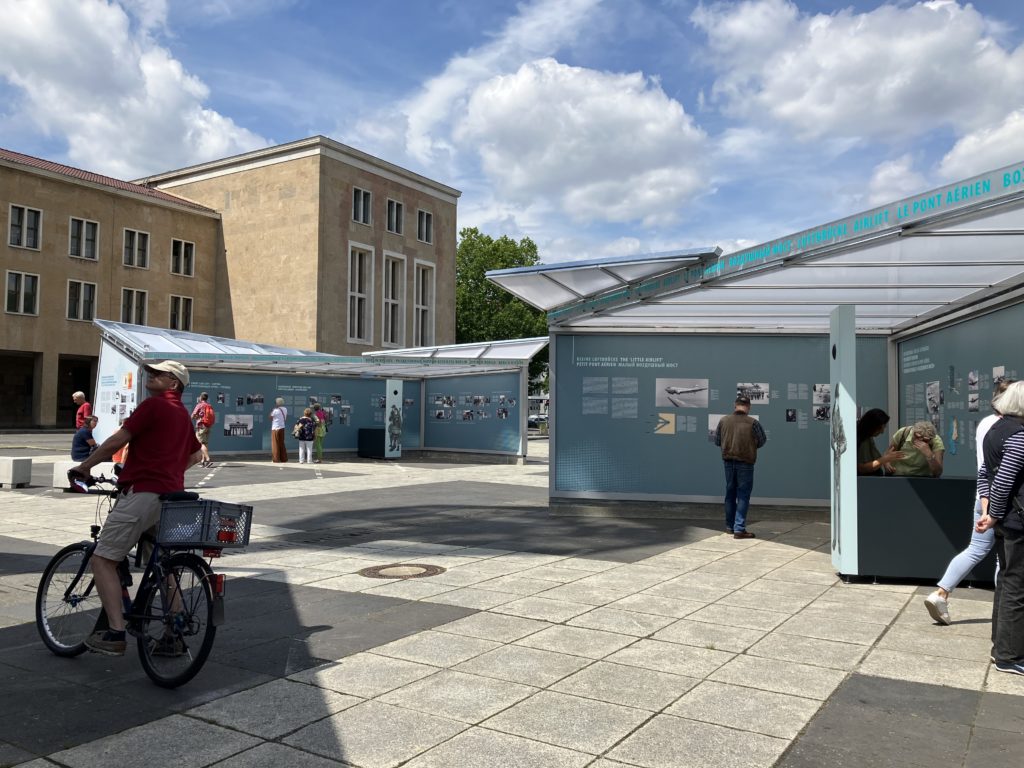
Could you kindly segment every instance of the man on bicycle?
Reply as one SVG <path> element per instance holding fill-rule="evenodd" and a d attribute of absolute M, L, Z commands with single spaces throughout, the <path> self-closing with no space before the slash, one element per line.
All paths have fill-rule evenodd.
<path fill-rule="evenodd" d="M 179 361 L 168 360 L 161 362 L 144 364 L 145 385 L 149 395 L 124 422 L 122 426 L 71 472 L 87 478 L 94 466 L 107 460 L 131 440 L 131 450 L 119 477 L 119 496 L 103 527 L 91 564 L 96 588 L 108 620 L 109 630 L 95 632 L 84 642 L 91 651 L 118 657 L 125 653 L 126 645 L 121 589 L 117 566 L 146 531 L 155 527 L 159 520 L 161 508 L 160 495 L 183 490 L 185 470 L 201 461 L 202 451 L 194 433 L 189 413 L 181 399 L 182 391 L 189 383 L 189 371 Z"/>

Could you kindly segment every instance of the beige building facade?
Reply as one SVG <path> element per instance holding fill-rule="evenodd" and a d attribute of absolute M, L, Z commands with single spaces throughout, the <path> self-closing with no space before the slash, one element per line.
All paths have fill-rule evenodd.
<path fill-rule="evenodd" d="M 139 180 L 143 184 L 220 211 L 226 248 L 218 276 L 215 317 L 215 335 L 344 355 L 358 355 L 369 350 L 450 344 L 455 342 L 455 271 L 457 202 L 461 192 L 322 136 L 318 136 Z"/>
<path fill-rule="evenodd" d="M 4 223 L 0 260 L 5 289 L 0 341 L 0 427 L 74 426 L 73 392 L 81 389 L 90 399 L 95 382 L 100 337 L 91 320 L 101 318 L 212 334 L 216 267 L 223 249 L 218 212 L 152 189 L 5 150 L 0 150 L 0 215 Z"/>

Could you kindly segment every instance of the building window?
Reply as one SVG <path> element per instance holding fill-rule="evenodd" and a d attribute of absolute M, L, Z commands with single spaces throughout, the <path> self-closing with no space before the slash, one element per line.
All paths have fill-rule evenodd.
<path fill-rule="evenodd" d="M 353 342 L 372 343 L 372 333 L 370 322 L 372 309 L 370 302 L 372 291 L 372 252 L 353 246 L 350 251 L 348 296 L 349 302 L 349 316 L 348 341 Z"/>
<path fill-rule="evenodd" d="M 7 271 L 7 288 L 6 311 L 10 313 L 33 315 L 38 315 L 39 295 L 39 275 L 9 271 Z"/>
<path fill-rule="evenodd" d="M 371 192 L 355 187 L 353 189 L 353 200 L 352 217 L 354 221 L 367 225 L 371 225 Z"/>
<path fill-rule="evenodd" d="M 94 319 L 95 315 L 96 285 L 92 283 L 68 280 L 67 319 L 90 321 Z"/>
<path fill-rule="evenodd" d="M 404 208 L 402 203 L 389 199 L 387 202 L 387 231 L 400 235 L 403 234 L 403 228 Z"/>
<path fill-rule="evenodd" d="M 125 323 L 133 323 L 139 325 L 146 325 L 147 291 L 131 289 L 126 288 L 122 290 L 122 298 L 121 321 Z"/>
<path fill-rule="evenodd" d="M 432 265 L 417 263 L 415 270 L 414 297 L 414 338 L 413 345 L 419 347 L 434 345 L 434 269 Z"/>
<path fill-rule="evenodd" d="M 404 328 L 403 305 L 405 282 L 405 259 L 396 255 L 385 254 L 383 274 L 383 307 L 382 344 L 386 346 L 402 346 L 404 342 Z"/>
<path fill-rule="evenodd" d="M 10 205 L 10 216 L 9 245 L 40 250 L 41 234 L 41 223 L 42 211 L 18 205 Z"/>
<path fill-rule="evenodd" d="M 73 257 L 96 260 L 98 253 L 98 223 L 92 221 L 71 217 L 69 235 L 69 255 Z"/>
<path fill-rule="evenodd" d="M 171 271 L 174 274 L 192 277 L 194 274 L 194 243 L 176 239 L 172 239 Z"/>
<path fill-rule="evenodd" d="M 193 299 L 189 297 L 176 296 L 172 295 L 170 298 L 170 307 L 169 328 L 173 330 L 192 331 L 192 311 Z"/>
<path fill-rule="evenodd" d="M 148 249 L 149 237 L 148 233 L 128 229 L 124 229 L 124 253 L 123 262 L 125 266 L 140 268 L 148 268 Z"/>
<path fill-rule="evenodd" d="M 432 213 L 419 209 L 418 214 L 417 239 L 428 244 L 432 244 L 433 240 L 432 233 Z"/>

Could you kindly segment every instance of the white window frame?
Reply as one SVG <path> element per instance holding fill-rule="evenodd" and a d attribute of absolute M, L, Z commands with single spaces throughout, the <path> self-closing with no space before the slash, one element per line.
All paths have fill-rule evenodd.
<path fill-rule="evenodd" d="M 189 277 L 194 277 L 195 271 L 195 242 L 174 238 L 172 240 L 170 260 L 170 272 L 175 275 Z M 180 258 L 181 264 L 181 270 L 175 270 L 175 246 L 180 244 L 181 250 Z M 191 255 L 186 259 L 186 251 L 191 250 Z M 187 269 L 185 269 L 187 260 Z"/>
<path fill-rule="evenodd" d="M 417 240 L 429 244 L 433 244 L 433 237 L 432 212 L 422 209 L 417 209 Z"/>
<path fill-rule="evenodd" d="M 405 311 L 406 275 L 407 261 L 405 255 L 390 251 L 384 251 L 382 275 L 382 327 L 381 346 L 392 348 L 402 348 L 405 343 Z M 399 274 L 397 283 L 392 285 L 389 281 L 389 262 L 399 264 Z M 397 317 L 392 324 L 388 320 L 390 308 L 395 308 L 395 313 Z M 388 329 L 393 327 L 396 331 L 394 342 L 388 339 Z M 389 284 L 392 288 L 392 296 L 388 295 Z M 397 291 L 393 290 L 397 285 Z"/>
<path fill-rule="evenodd" d="M 150 253 L 151 238 L 149 232 L 127 228 L 123 228 L 122 247 L 122 265 L 134 269 L 148 269 L 151 262 Z M 145 258 L 146 262 L 144 266 L 138 266 L 138 235 L 145 235 L 146 239 Z M 124 255 L 124 245 L 130 231 L 134 236 L 132 242 L 132 263 L 127 262 Z"/>
<path fill-rule="evenodd" d="M 398 235 L 404 235 L 404 206 L 402 202 L 389 198 L 387 199 L 386 220 L 386 227 L 387 231 Z"/>
<path fill-rule="evenodd" d="M 41 303 L 41 280 L 40 275 L 33 273 L 28 273 L 17 270 L 7 270 L 5 274 L 4 287 L 4 308 L 6 313 L 27 316 L 38 316 Z M 18 295 L 18 308 L 13 310 L 8 307 L 8 287 L 11 275 L 17 275 L 22 278 L 19 284 Z M 35 278 L 35 305 L 32 311 L 25 311 L 25 277 Z"/>
<path fill-rule="evenodd" d="M 121 322 L 140 325 L 146 325 L 148 317 L 148 291 L 135 288 L 123 287 L 121 293 L 120 314 Z M 132 304 L 129 318 L 125 319 L 124 309 L 126 292 L 132 292 Z M 138 321 L 138 307 L 140 295 L 142 298 L 142 315 L 141 322 Z"/>
<path fill-rule="evenodd" d="M 10 203 L 9 208 L 8 226 L 7 230 L 9 246 L 38 251 L 41 250 L 43 225 L 43 210 L 20 204 Z M 27 221 L 29 211 L 38 214 L 36 232 L 36 246 L 26 245 L 28 228 Z M 13 241 L 12 231 L 15 209 L 19 209 L 21 213 L 21 221 L 18 242 Z"/>
<path fill-rule="evenodd" d="M 375 251 L 373 247 L 366 244 L 350 241 L 348 245 L 347 298 L 346 306 L 347 314 L 347 342 L 354 344 L 373 345 L 374 295 Z M 356 251 L 366 254 L 366 272 L 362 291 L 353 291 L 353 275 L 354 255 Z M 356 336 L 353 332 L 353 320 L 355 316 L 354 312 L 362 313 L 364 326 L 364 336 Z M 361 301 L 362 311 L 358 309 Z"/>
<path fill-rule="evenodd" d="M 436 265 L 432 262 L 417 259 L 414 263 L 414 285 L 412 301 L 414 314 L 413 341 L 413 347 L 425 347 L 434 345 L 435 333 L 436 301 Z M 428 304 L 420 304 L 421 293 L 421 274 L 429 270 L 430 276 Z M 425 316 L 428 320 L 427 326 L 425 330 L 423 320 Z"/>
<path fill-rule="evenodd" d="M 97 284 L 85 281 L 69 279 L 67 285 L 66 320 L 90 322 L 95 319 L 98 291 Z M 84 316 L 84 288 L 89 285 L 92 289 L 92 312 L 90 316 Z M 71 312 L 71 286 L 76 284 L 79 288 L 76 311 L 74 315 Z"/>
<path fill-rule="evenodd" d="M 353 186 L 352 211 L 352 221 L 372 227 L 372 193 L 368 190 L 358 187 Z"/>
<path fill-rule="evenodd" d="M 98 261 L 99 253 L 99 248 L 100 226 L 98 222 L 78 217 L 71 216 L 69 220 L 68 239 L 69 237 L 68 252 L 69 257 L 81 259 L 89 261 Z M 84 235 L 91 224 L 94 230 L 93 247 L 95 253 L 91 256 L 85 255 L 85 246 L 89 239 Z M 74 227 L 76 221 L 81 225 L 79 240 L 78 244 L 79 250 L 78 254 L 73 253 L 73 251 L 76 240 L 74 236 Z"/>
<path fill-rule="evenodd" d="M 176 295 L 171 294 L 169 298 L 168 309 L 168 328 L 173 330 L 190 331 L 193 329 L 193 314 L 194 302 L 192 297 Z M 175 314 L 175 304 L 179 304 L 177 314 L 180 319 L 184 315 L 187 322 L 175 324 L 174 320 Z"/>

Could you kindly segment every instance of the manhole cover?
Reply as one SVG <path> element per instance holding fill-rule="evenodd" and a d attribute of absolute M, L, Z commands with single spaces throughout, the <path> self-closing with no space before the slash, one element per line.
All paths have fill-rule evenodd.
<path fill-rule="evenodd" d="M 407 579 L 427 577 L 436 575 L 445 572 L 445 568 L 433 565 L 410 563 L 396 563 L 386 565 L 369 567 L 358 571 L 358 575 L 370 578 L 395 579 Z"/>

